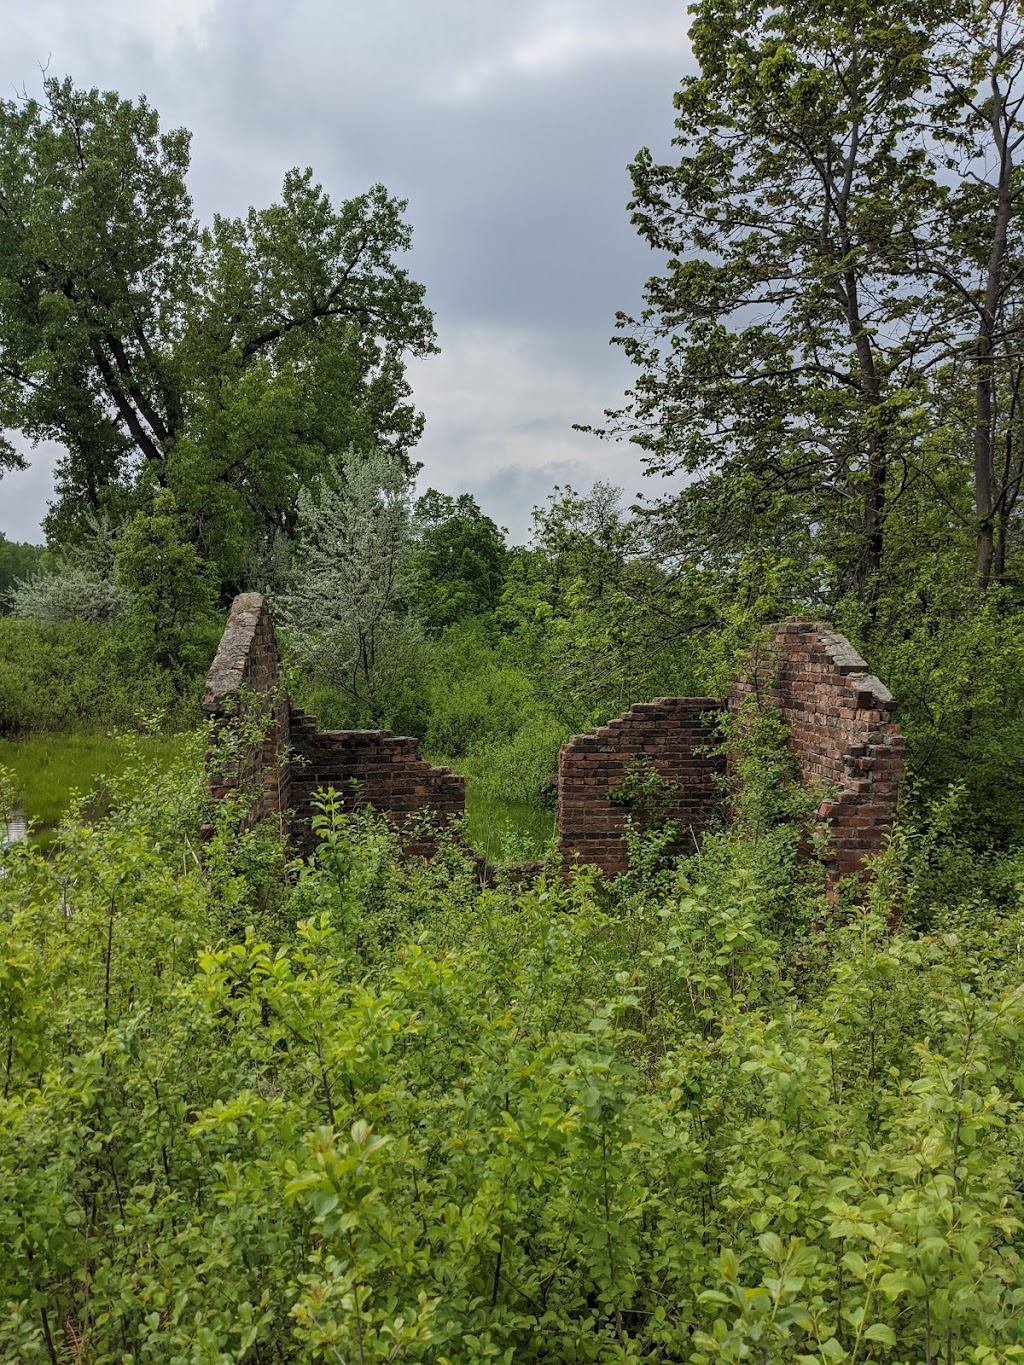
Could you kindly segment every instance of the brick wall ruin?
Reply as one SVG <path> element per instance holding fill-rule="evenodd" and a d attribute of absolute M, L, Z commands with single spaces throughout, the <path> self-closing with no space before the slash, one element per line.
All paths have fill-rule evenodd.
<path fill-rule="evenodd" d="M 276 815 L 300 845 L 307 843 L 315 792 L 334 787 L 346 812 L 369 804 L 392 819 L 408 853 L 428 855 L 436 848 L 435 830 L 464 813 L 464 779 L 445 768 L 429 765 L 418 757 L 418 740 L 379 731 L 321 731 L 310 715 L 291 706 L 282 683 L 280 662 L 267 600 L 258 593 L 237 596 L 206 683 L 204 710 L 219 721 L 207 759 L 210 795 L 221 798 L 240 788 L 256 795 L 246 818 L 247 827 Z"/>
<path fill-rule="evenodd" d="M 654 774 L 665 789 L 664 815 L 679 826 L 681 848 L 692 847 L 721 810 L 724 758 L 718 750 L 717 717 L 726 706 L 735 715 L 749 697 L 780 709 L 803 782 L 823 793 L 818 815 L 830 825 L 830 879 L 860 871 L 866 857 L 879 851 L 894 820 L 904 764 L 904 740 L 892 719 L 893 699 L 848 641 L 825 624 L 793 618 L 772 627 L 724 702 L 709 698 L 663 698 L 633 705 L 624 715 L 567 742 L 560 751 L 558 844 L 564 869 L 582 861 L 614 875 L 627 867 L 625 832 L 628 808 L 620 799 L 630 778 Z M 442 826 L 460 817 L 465 810 L 464 778 L 419 759 L 417 740 L 380 731 L 321 731 L 313 718 L 290 706 L 282 684 L 280 665 L 267 601 L 257 593 L 237 597 L 207 681 L 204 709 L 220 721 L 209 756 L 211 794 L 222 797 L 243 786 L 257 794 L 248 822 L 277 816 L 301 843 L 307 842 L 315 791 L 333 786 L 348 811 L 368 803 L 394 821 L 409 853 L 429 854 L 436 845 L 423 819 Z M 228 720 L 238 715 L 243 719 L 241 743 Z"/>
<path fill-rule="evenodd" d="M 289 704 L 282 683 L 278 652 L 267 600 L 259 593 L 246 593 L 236 597 L 206 682 L 203 710 L 216 721 L 214 742 L 208 755 L 209 789 L 214 797 L 223 797 L 239 788 L 256 796 L 246 820 L 252 825 L 273 815 L 284 815 L 291 803 L 290 725 Z"/>
<path fill-rule="evenodd" d="M 367 805 L 387 814 L 403 836 L 403 847 L 411 855 L 429 855 L 437 847 L 430 828 L 421 826 L 423 816 L 428 823 L 444 825 L 462 816 L 465 809 L 464 778 L 446 768 L 433 766 L 418 758 L 418 739 L 396 736 L 386 731 L 321 731 L 312 717 L 292 707 L 290 719 L 292 754 L 291 788 L 296 830 L 306 829 L 316 809 L 311 804 L 318 789 L 334 788 L 341 797 L 344 810 Z"/>
<path fill-rule="evenodd" d="M 721 805 L 724 758 L 715 751 L 720 745 L 715 725 L 723 703 L 711 698 L 660 698 L 651 703 L 635 703 L 626 714 L 604 725 L 569 740 L 560 750 L 558 777 L 558 846 L 565 869 L 577 861 L 594 865 L 611 874 L 624 871 L 628 862 L 625 836 L 628 808 L 615 800 L 630 773 L 654 772 L 674 790 L 663 814 L 681 827 L 680 846 L 692 848 Z"/>
<path fill-rule="evenodd" d="M 733 683 L 728 704 L 734 715 L 749 696 L 777 706 L 789 731 L 789 747 L 795 755 L 804 784 L 825 793 L 817 814 L 829 823 L 829 871 L 832 879 L 860 871 L 866 857 L 879 852 L 893 822 L 904 772 L 905 741 L 893 719 L 894 699 L 845 637 L 825 625 L 794 617 L 771 627 L 766 638 L 752 653 L 748 672 Z"/>
<path fill-rule="evenodd" d="M 829 824 L 828 871 L 830 881 L 861 870 L 867 857 L 879 852 L 895 817 L 904 766 L 904 740 L 892 718 L 893 698 L 846 639 L 824 624 L 793 618 L 769 628 L 768 638 L 754 649 L 748 670 L 733 682 L 727 703 L 708 698 L 664 699 L 633 706 L 625 715 L 566 743 L 559 756 L 559 847 L 564 868 L 576 861 L 593 864 L 612 874 L 626 869 L 625 831 L 627 810 L 615 800 L 632 765 L 645 764 L 676 789 L 668 815 L 681 829 L 681 847 L 692 846 L 722 809 L 723 756 L 710 751 L 721 743 L 714 726 L 724 705 L 735 715 L 748 697 L 775 706 L 781 713 L 803 783 L 823 793 L 817 816 Z"/>

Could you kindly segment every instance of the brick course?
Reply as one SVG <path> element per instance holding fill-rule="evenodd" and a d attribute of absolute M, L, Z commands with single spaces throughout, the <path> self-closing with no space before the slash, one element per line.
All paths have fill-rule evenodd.
<path fill-rule="evenodd" d="M 308 844 L 313 798 L 317 789 L 334 787 L 347 811 L 370 805 L 388 817 L 403 836 L 406 853 L 429 855 L 437 847 L 432 832 L 464 814 L 464 779 L 445 768 L 432 766 L 418 757 L 418 740 L 381 731 L 320 731 L 313 717 L 291 706 L 283 687 L 280 663 L 268 602 L 258 593 L 237 596 L 205 685 L 204 710 L 219 721 L 208 757 L 208 785 L 211 796 L 222 797 L 239 788 L 258 793 L 246 820 L 247 827 L 277 815 L 301 844 Z M 226 763 L 218 736 L 235 716 L 263 723 L 263 738 Z"/>
<path fill-rule="evenodd" d="M 861 871 L 866 857 L 879 851 L 894 819 L 904 769 L 905 743 L 892 718 L 893 698 L 846 639 L 825 624 L 792 617 L 770 629 L 733 685 L 726 704 L 713 698 L 661 698 L 633 705 L 624 715 L 567 742 L 560 751 L 558 779 L 558 843 L 564 869 L 583 861 L 612 874 L 626 870 L 626 809 L 611 798 L 638 762 L 675 789 L 666 815 L 681 827 L 681 847 L 692 847 L 721 810 L 724 763 L 715 726 L 725 704 L 736 715 L 750 696 L 779 708 L 804 783 L 823 792 L 818 816 L 830 823 L 829 879 Z M 428 855 L 436 848 L 436 830 L 465 814 L 464 778 L 419 759 L 418 740 L 381 731 L 321 731 L 311 716 L 291 706 L 285 693 L 269 607 L 260 593 L 237 596 L 205 686 L 204 710 L 217 721 L 208 758 L 210 794 L 219 798 L 241 788 L 256 794 L 247 824 L 275 816 L 302 843 L 308 843 L 315 791 L 333 786 L 347 811 L 371 804 L 396 825 L 408 853 Z M 263 736 L 233 755 L 224 745 L 225 727 L 237 716 L 262 723 Z"/>
<path fill-rule="evenodd" d="M 213 746 L 207 756 L 210 794 L 220 798 L 239 788 L 257 795 L 247 817 L 248 826 L 274 815 L 283 816 L 291 804 L 289 746 L 289 705 L 281 680 L 280 661 L 267 600 L 259 593 L 246 593 L 236 597 L 205 685 L 203 710 L 216 721 Z M 217 735 L 236 718 L 262 728 L 263 738 L 227 761 L 222 747 L 218 756 Z"/>
<path fill-rule="evenodd" d="M 625 715 L 568 741 L 560 750 L 558 780 L 558 846 L 565 869 L 577 861 L 595 865 L 611 875 L 627 869 L 625 834 L 627 810 L 611 798 L 639 760 L 676 788 L 667 816 L 681 826 L 683 846 L 692 846 L 721 807 L 721 781 L 725 765 L 714 726 L 723 703 L 713 698 L 659 698 L 651 703 L 635 703 Z"/>
<path fill-rule="evenodd" d="M 463 816 L 465 808 L 464 778 L 445 768 L 431 765 L 418 757 L 418 740 L 411 737 L 398 737 L 386 731 L 321 731 L 312 717 L 293 707 L 289 718 L 292 749 L 291 786 L 296 832 L 306 829 L 315 811 L 311 803 L 317 789 L 332 788 L 338 792 L 344 810 L 351 811 L 367 805 L 386 814 L 403 836 L 403 846 L 408 854 L 429 856 L 437 845 L 429 830 L 422 828 L 422 817 L 429 816 L 439 827 Z"/>
<path fill-rule="evenodd" d="M 735 715 L 750 696 L 777 706 L 789 730 L 789 746 L 796 757 L 803 783 L 824 793 L 817 815 L 829 823 L 829 879 L 861 871 L 865 858 L 879 852 L 895 817 L 905 762 L 905 741 L 892 717 L 895 700 L 848 641 L 827 624 L 794 617 L 770 627 L 766 638 L 754 649 L 746 672 L 734 681 L 729 698 L 729 710 Z"/>

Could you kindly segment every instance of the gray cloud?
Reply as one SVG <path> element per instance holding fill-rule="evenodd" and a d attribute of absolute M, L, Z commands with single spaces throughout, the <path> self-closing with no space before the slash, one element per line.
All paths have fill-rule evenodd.
<path fill-rule="evenodd" d="M 608 396 L 620 392 L 629 374 L 620 356 L 606 348 L 597 354 L 600 364 L 589 364 L 585 345 L 570 346 L 559 331 L 496 324 L 452 327 L 442 338 L 442 354 L 417 363 L 412 375 L 416 391 L 428 417 L 426 433 L 417 453 L 424 465 L 419 481 L 449 492 L 472 491 L 484 509 L 521 541 L 527 535 L 533 506 L 543 502 L 553 483 L 567 481 L 584 490 L 599 478 L 622 486 L 631 498 L 640 490 L 641 468 L 637 449 L 626 444 L 601 442 L 572 430 L 572 421 L 599 422 Z"/>
<path fill-rule="evenodd" d="M 553 470 L 567 468 L 581 486 L 609 476 L 632 492 L 640 477 L 636 453 L 572 433 L 573 421 L 592 421 L 618 401 L 629 377 L 620 355 L 608 347 L 615 309 L 636 307 L 644 279 L 657 265 L 627 223 L 628 161 L 642 144 L 666 150 L 671 131 L 673 89 L 689 64 L 681 0 L 522 0 L 514 6 L 470 0 L 377 0 L 371 5 L 341 0 L 177 0 L 173 8 L 158 0 L 38 0 L 34 6 L 0 0 L 6 32 L 0 63 L 0 89 L 38 88 L 40 67 L 132 96 L 145 92 L 166 123 L 193 130 L 192 190 L 202 218 L 272 199 L 288 166 L 309 164 L 332 194 L 343 198 L 378 180 L 408 200 L 415 241 L 409 268 L 425 283 L 435 313 L 443 355 L 413 366 L 415 393 L 427 416 L 423 482 L 502 503 L 486 509 L 520 535 Z M 41 463 L 0 483 L 0 531 L 34 538 L 48 481 Z"/>

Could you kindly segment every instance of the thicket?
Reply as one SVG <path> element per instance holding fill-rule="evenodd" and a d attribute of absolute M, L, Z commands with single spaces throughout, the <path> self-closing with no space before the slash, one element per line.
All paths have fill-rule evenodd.
<path fill-rule="evenodd" d="M 983 874 L 953 826 L 939 839 L 907 827 L 884 858 L 868 897 L 825 901 L 822 866 L 806 856 L 805 815 L 768 731 L 749 760 L 747 801 L 733 830 L 708 838 L 699 856 L 666 861 L 659 833 L 634 839 L 633 871 L 615 884 L 545 875 L 530 889 L 480 888 L 474 864 L 452 843 L 431 863 L 402 863 L 385 825 L 324 806 L 317 852 L 296 862 L 265 831 L 238 837 L 231 802 L 221 804 L 206 844 L 199 749 L 154 786 L 129 773 L 118 781 L 114 813 L 100 825 L 71 821 L 48 859 L 24 845 L 4 851 L 0 898 L 5 946 L 0 985 L 0 1357 L 27 1362 L 168 1362 L 603 1361 L 1008 1362 L 1024 1358 L 1020 1167 L 1024 1129 L 1024 990 L 1020 982 L 1024 865 L 1006 857 Z"/>
<path fill-rule="evenodd" d="M 0 617 L 0 734 L 137 726 L 160 714 L 171 728 L 191 728 L 199 721 L 203 681 L 224 621 L 215 609 L 215 590 L 210 569 L 178 531 L 173 495 L 163 492 L 124 526 L 116 529 L 107 517 L 93 517 L 79 541 L 59 552 L 50 552 L 10 585 L 2 599 L 10 614 Z"/>
<path fill-rule="evenodd" d="M 46 552 L 43 547 L 22 542 L 12 542 L 0 532 L 0 615 L 7 611 L 7 595 L 19 580 L 27 578 L 40 567 L 46 556 Z"/>
<path fill-rule="evenodd" d="M 11 736 L 32 732 L 71 731 L 104 727 L 134 727 L 141 718 L 164 714 L 169 724 L 194 726 L 198 720 L 199 678 L 194 679 L 192 692 L 182 696 L 174 676 L 159 669 L 128 635 L 118 629 L 96 623 L 77 621 L 53 624 L 0 616 L 0 735 Z M 216 633 L 206 646 L 212 658 Z"/>
<path fill-rule="evenodd" d="M 117 674 L 188 711 L 213 645 L 212 591 L 222 612 L 238 588 L 267 590 L 284 633 L 292 694 L 330 726 L 379 726 L 414 734 L 508 801 L 538 800 L 562 739 L 653 695 L 720 694 L 763 623 L 797 611 L 845 630 L 896 697 L 911 756 L 911 798 L 927 802 L 962 784 L 961 819 L 979 850 L 1018 844 L 1024 831 L 1024 642 L 1019 300 L 1024 29 L 1015 3 L 723 6 L 699 1 L 691 7 L 695 71 L 680 84 L 673 151 L 661 164 L 642 151 L 633 163 L 632 221 L 663 262 L 616 336 L 635 365 L 635 384 L 607 429 L 639 444 L 652 474 L 672 476 L 631 509 L 615 489 L 557 490 L 537 513 L 530 544 L 514 547 L 470 497 L 414 496 L 412 451 L 423 421 L 410 403 L 404 358 L 435 346 L 422 288 L 398 264 L 411 239 L 402 204 L 380 188 L 336 204 L 308 173 L 288 172 L 278 204 L 203 228 L 187 195 L 188 133 L 163 131 L 152 107 L 48 78 L 41 98 L 0 103 L 0 149 L 3 419 L 23 436 L 64 442 L 46 567 L 15 599 L 33 621 L 112 620 L 97 652 L 122 658 L 130 635 L 138 660 Z M 106 708 L 83 657 L 85 703 L 33 673 L 33 701 L 5 674 L 5 726 L 59 724 Z M 109 533 L 102 565 L 91 551 L 97 526 Z"/>
<path fill-rule="evenodd" d="M 485 888 L 457 839 L 430 863 L 405 863 L 373 814 L 347 819 L 326 796 L 315 854 L 299 860 L 265 829 L 239 836 L 235 801 L 206 810 L 198 751 L 155 786 L 130 773 L 111 780 L 112 815 L 91 825 L 75 814 L 46 857 L 27 843 L 0 851 L 0 1358 L 57 1365 L 526 1360 L 999 1365 L 1024 1359 L 1024 1122 L 1024 653 L 1020 289 L 1024 28 L 1013 3 L 729 5 L 696 2 L 691 35 L 698 68 L 679 88 L 674 161 L 635 160 L 633 221 L 666 263 L 619 331 L 637 382 L 609 429 L 632 437 L 675 491 L 627 509 L 615 489 L 556 490 L 519 548 L 469 499 L 411 493 L 420 416 L 410 404 L 403 357 L 434 349 L 423 291 L 395 262 L 410 243 L 402 205 L 379 187 L 337 206 L 306 172 L 286 175 L 280 203 L 201 229 L 185 188 L 189 135 L 163 132 L 151 107 L 47 79 L 44 100 L 0 102 L 1 418 L 26 436 L 64 442 L 46 563 L 1 544 L 0 565 L 31 577 L 0 624 L 0 727 L 8 731 L 128 721 L 142 708 L 188 721 L 225 605 L 238 586 L 269 591 L 282 625 L 291 694 L 328 724 L 405 730 L 505 802 L 539 803 L 561 739 L 656 694 L 721 694 L 759 628 L 793 611 L 836 622 L 896 696 L 911 761 L 901 821 L 869 887 L 826 897 L 820 839 L 770 716 L 757 723 L 730 829 L 676 860 L 655 775 L 638 770 L 622 802 L 652 827 L 631 832 L 630 871 L 611 886 L 592 873 Z"/>

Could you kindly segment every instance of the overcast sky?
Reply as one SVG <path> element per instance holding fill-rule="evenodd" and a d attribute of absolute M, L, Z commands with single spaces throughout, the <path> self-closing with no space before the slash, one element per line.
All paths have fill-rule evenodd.
<path fill-rule="evenodd" d="M 417 405 L 426 413 L 421 486 L 475 494 L 486 512 L 523 539 L 532 507 L 557 483 L 586 489 L 603 477 L 635 494 L 643 483 L 637 451 L 572 432 L 572 422 L 599 421 L 605 407 L 617 405 L 630 371 L 610 339 L 615 310 L 636 308 L 644 281 L 659 265 L 627 222 L 628 162 L 643 144 L 665 152 L 672 130 L 674 88 L 690 66 L 684 0 L 78 0 L 1 0 L 0 92 L 39 91 L 41 69 L 132 97 L 145 92 L 167 126 L 187 126 L 193 133 L 190 185 L 200 219 L 267 204 L 277 196 L 286 168 L 309 165 L 334 198 L 345 198 L 378 181 L 408 202 L 415 247 L 408 263 L 435 312 L 441 355 L 411 363 Z M 52 450 L 32 451 L 32 469 L 0 480 L 0 530 L 12 538 L 36 540 L 51 487 Z"/>

